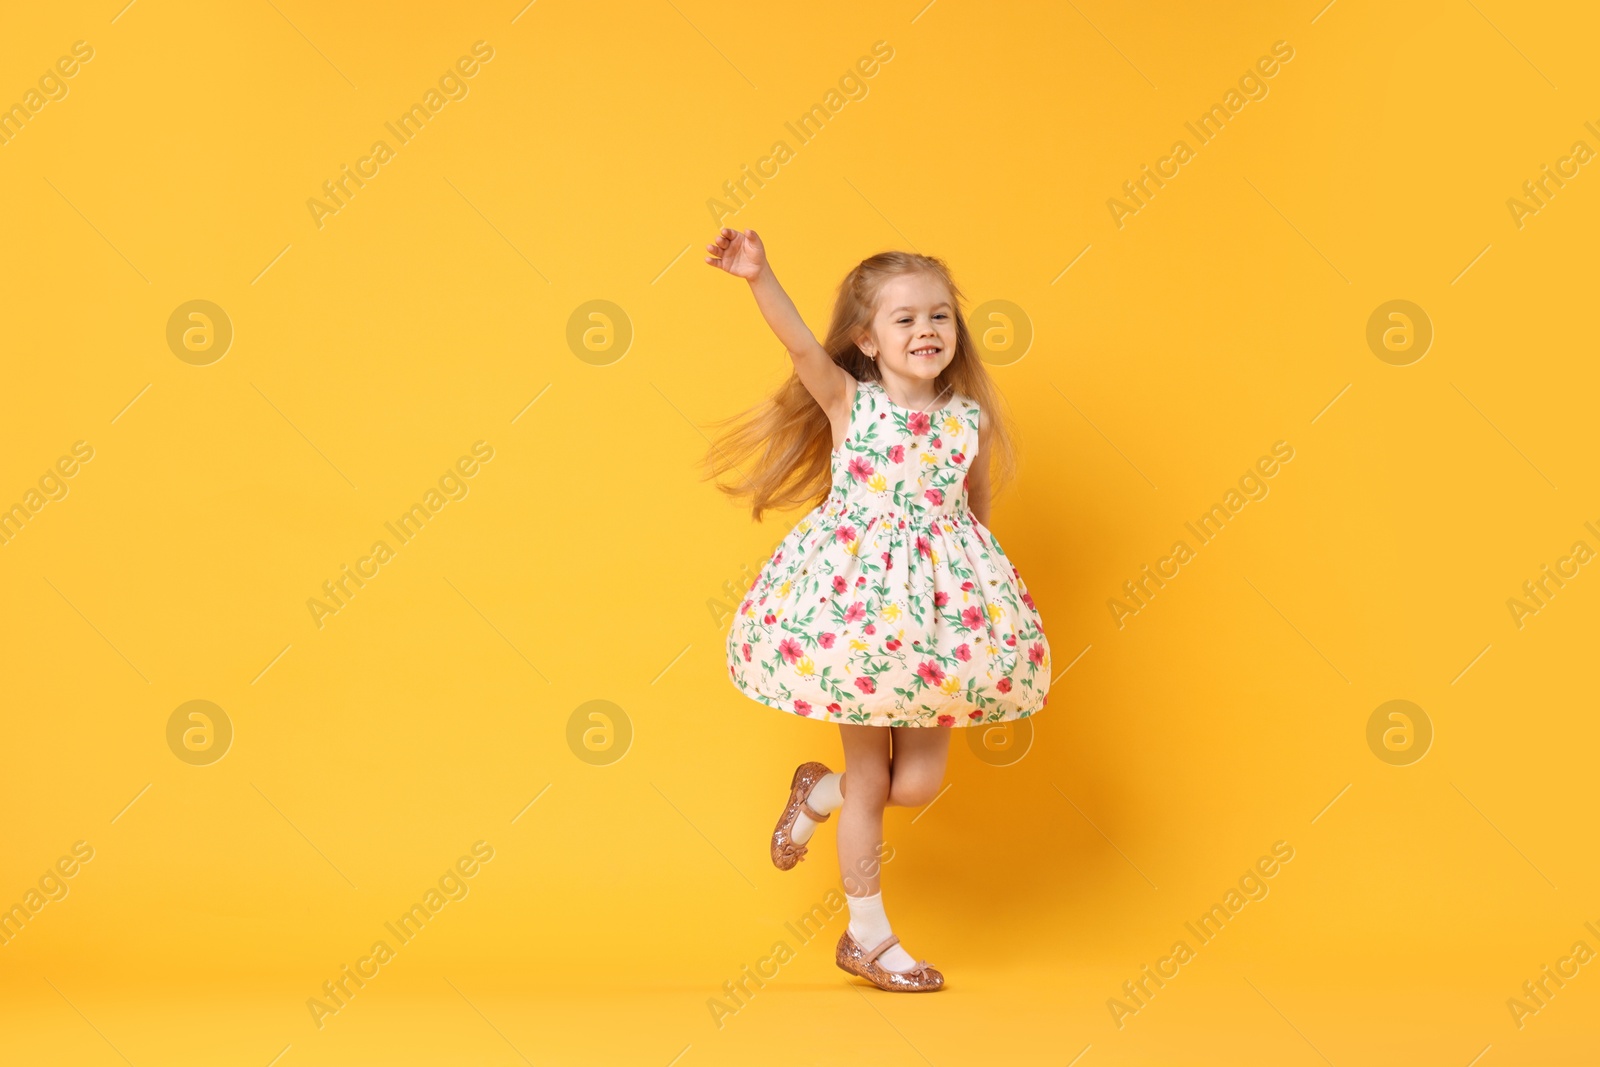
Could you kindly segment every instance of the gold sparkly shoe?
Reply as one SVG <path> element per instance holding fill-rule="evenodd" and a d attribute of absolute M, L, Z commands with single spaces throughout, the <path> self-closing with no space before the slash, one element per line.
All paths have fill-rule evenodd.
<path fill-rule="evenodd" d="M 806 845 L 792 841 L 793 825 L 802 811 L 817 824 L 827 821 L 832 815 L 817 813 L 805 803 L 816 783 L 831 771 L 821 762 L 812 761 L 800 765 L 794 773 L 788 802 L 781 815 L 771 839 L 771 859 L 779 870 L 789 870 L 805 857 L 807 850 Z"/>
<path fill-rule="evenodd" d="M 866 979 L 882 990 L 894 992 L 911 992 L 938 991 L 944 987 L 944 978 L 941 972 L 929 966 L 926 960 L 919 961 L 912 969 L 903 972 L 887 970 L 876 962 L 879 956 L 899 940 L 897 935 L 892 935 L 870 950 L 864 950 L 846 928 L 836 948 L 836 964 L 841 969 Z"/>

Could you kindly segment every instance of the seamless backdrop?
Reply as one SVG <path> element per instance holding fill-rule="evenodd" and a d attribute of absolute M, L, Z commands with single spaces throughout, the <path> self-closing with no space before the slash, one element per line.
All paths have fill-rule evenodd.
<path fill-rule="evenodd" d="M 365 5 L 116 1 L 13 7 L 1 35 L 0 193 L 7 204 L 0 463 L 5 766 L 0 778 L 0 1060 L 18 1064 L 1017 1063 L 1548 1064 L 1593 1062 L 1600 1035 L 1600 868 L 1592 844 L 1600 483 L 1595 476 L 1593 302 L 1600 111 L 1588 7 L 1459 0 L 1406 4 L 821 3 L 792 8 L 693 0 Z M 789 371 L 742 285 L 700 262 L 717 225 L 755 228 L 815 330 L 847 268 L 885 247 L 941 255 L 956 272 L 1022 443 L 1022 468 L 991 524 L 1038 601 L 1056 661 L 1050 706 L 1024 729 L 954 737 L 947 789 L 927 809 L 890 811 L 884 896 L 905 943 L 951 978 L 939 998 L 891 998 L 848 982 L 831 961 L 842 918 L 829 827 L 798 871 L 772 870 L 765 843 L 796 762 L 840 759 L 836 734 L 745 700 L 727 681 L 722 643 L 735 601 L 798 513 L 756 524 L 696 474 L 715 420 L 757 401 Z"/>

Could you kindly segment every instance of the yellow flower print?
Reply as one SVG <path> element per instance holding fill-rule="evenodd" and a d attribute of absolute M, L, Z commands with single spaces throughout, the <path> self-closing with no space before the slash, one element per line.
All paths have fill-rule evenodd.
<path fill-rule="evenodd" d="M 797 528 L 798 532 L 803 533 L 807 532 L 811 528 L 811 524 L 810 520 L 802 520 Z"/>
<path fill-rule="evenodd" d="M 937 465 L 938 461 L 936 457 L 930 453 L 925 452 L 920 455 L 921 463 L 928 465 Z"/>
<path fill-rule="evenodd" d="M 952 695 L 960 690 L 960 679 L 955 675 L 946 675 L 939 687 L 946 695 Z"/>
<path fill-rule="evenodd" d="M 1003 610 L 999 604 L 994 602 L 990 602 L 987 609 L 989 617 L 992 620 L 1001 618 L 1004 614 Z"/>
<path fill-rule="evenodd" d="M 892 622 L 899 618 L 901 610 L 898 604 L 891 602 L 881 609 L 880 615 L 883 620 L 887 622 Z"/>
<path fill-rule="evenodd" d="M 868 488 L 875 492 L 880 493 L 886 491 L 887 485 L 886 477 L 881 473 L 873 475 L 866 483 Z"/>
<path fill-rule="evenodd" d="M 953 435 L 958 434 L 963 428 L 963 424 L 953 416 L 948 416 L 944 423 L 944 429 L 946 433 Z"/>
<path fill-rule="evenodd" d="M 815 666 L 813 660 L 809 657 L 802 657 L 795 665 L 796 672 L 802 677 L 810 677 L 815 671 Z"/>
<path fill-rule="evenodd" d="M 869 647 L 867 643 L 859 639 L 851 639 L 850 646 L 854 651 L 859 651 L 867 649 Z"/>
<path fill-rule="evenodd" d="M 936 567 L 939 565 L 940 560 L 939 553 L 935 550 L 930 550 L 931 560 L 932 565 Z"/>
<path fill-rule="evenodd" d="M 791 581 L 785 581 L 781 586 L 778 594 L 780 598 L 788 595 L 791 588 Z"/>

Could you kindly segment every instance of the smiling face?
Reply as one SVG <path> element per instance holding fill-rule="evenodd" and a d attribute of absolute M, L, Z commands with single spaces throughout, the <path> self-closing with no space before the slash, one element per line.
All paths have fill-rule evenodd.
<path fill-rule="evenodd" d="M 890 277 L 880 288 L 875 312 L 867 330 L 856 341 L 862 351 L 875 358 L 883 376 L 920 393 L 919 382 L 932 383 L 955 357 L 957 341 L 956 307 L 949 290 L 937 276 L 921 272 Z"/>

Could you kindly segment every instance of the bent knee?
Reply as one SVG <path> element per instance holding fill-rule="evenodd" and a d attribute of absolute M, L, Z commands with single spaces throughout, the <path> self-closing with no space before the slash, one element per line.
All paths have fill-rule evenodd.
<path fill-rule="evenodd" d="M 846 801 L 880 807 L 890 803 L 891 781 L 887 774 L 876 774 L 846 769 L 843 780 L 843 795 Z"/>
<path fill-rule="evenodd" d="M 902 774 L 894 777 L 891 782 L 889 794 L 889 804 L 901 806 L 921 806 L 930 803 L 938 793 L 941 783 L 941 778 L 923 774 Z"/>

